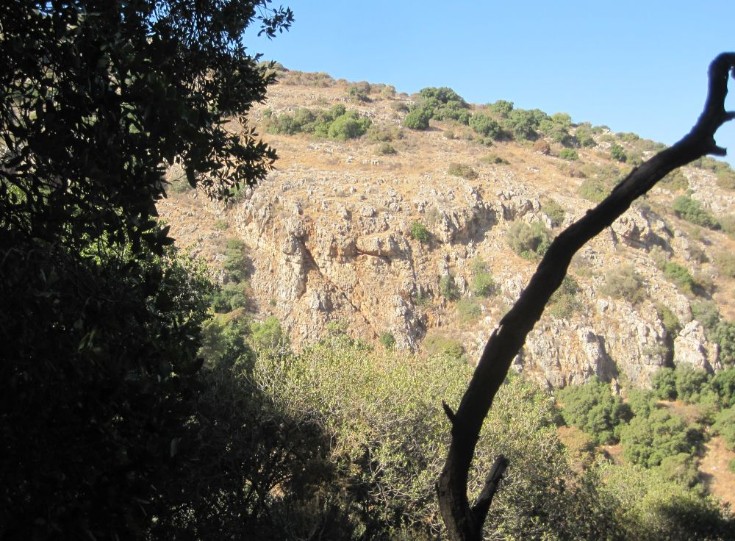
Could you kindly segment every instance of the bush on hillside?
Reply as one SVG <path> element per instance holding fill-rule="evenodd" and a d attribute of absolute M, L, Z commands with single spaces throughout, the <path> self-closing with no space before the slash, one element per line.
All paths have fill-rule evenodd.
<path fill-rule="evenodd" d="M 647 294 L 643 280 L 634 268 L 630 265 L 623 265 L 612 269 L 605 274 L 605 283 L 601 289 L 602 293 L 618 299 L 626 300 L 634 304 L 638 304 L 646 298 Z"/>
<path fill-rule="evenodd" d="M 617 434 L 619 426 L 630 418 L 631 414 L 630 408 L 618 397 L 613 395 L 609 384 L 595 379 L 586 384 L 569 386 L 559 391 L 558 396 L 562 406 L 561 413 L 565 423 L 578 427 L 594 438 L 600 444 L 615 443 L 618 438 Z"/>
<path fill-rule="evenodd" d="M 701 369 L 695 368 L 689 365 L 678 365 L 674 371 L 676 380 L 676 390 L 677 398 L 687 403 L 696 403 L 707 386 L 709 377 L 706 371 Z"/>
<path fill-rule="evenodd" d="M 486 263 L 482 259 L 478 258 L 472 262 L 472 271 L 471 290 L 474 295 L 485 297 L 491 296 L 495 290 L 495 284 L 491 273 L 488 271 Z"/>
<path fill-rule="evenodd" d="M 710 381 L 709 387 L 711 391 L 715 393 L 718 399 L 718 402 L 721 408 L 727 408 L 735 406 L 735 366 L 731 366 L 715 374 Z"/>
<path fill-rule="evenodd" d="M 722 437 L 728 449 L 735 451 L 735 406 L 731 406 L 717 414 L 712 429 Z"/>
<path fill-rule="evenodd" d="M 650 468 L 660 465 L 665 458 L 675 456 L 682 452 L 688 455 L 693 454 L 701 442 L 702 436 L 699 430 L 689 427 L 681 417 L 670 413 L 665 409 L 655 409 L 646 417 L 635 416 L 629 424 L 622 427 L 620 431 L 620 438 L 624 451 L 624 456 L 634 464 L 638 464 Z"/>
<path fill-rule="evenodd" d="M 561 285 L 550 298 L 547 308 L 550 314 L 559 319 L 568 318 L 581 309 L 582 303 L 577 299 L 577 295 L 580 289 L 578 283 L 570 274 L 564 277 Z"/>
<path fill-rule="evenodd" d="M 551 242 L 551 234 L 545 226 L 539 222 L 529 224 L 520 221 L 516 221 L 511 224 L 506 236 L 508 242 L 512 250 L 517 254 L 526 259 L 535 260 L 544 255 Z"/>
<path fill-rule="evenodd" d="M 626 162 L 628 158 L 622 146 L 617 144 L 613 144 L 610 149 L 610 154 L 612 159 L 622 163 Z"/>
<path fill-rule="evenodd" d="M 451 163 L 448 168 L 448 173 L 453 176 L 457 176 L 463 178 L 467 180 L 472 180 L 478 178 L 478 173 L 470 166 L 465 164 Z"/>
<path fill-rule="evenodd" d="M 688 196 L 678 196 L 673 203 L 673 209 L 676 216 L 697 225 L 711 229 L 719 229 L 719 224 L 712 214 L 702 207 L 700 202 Z"/>
<path fill-rule="evenodd" d="M 720 347 L 720 361 L 726 365 L 735 365 L 735 323 L 728 321 L 720 321 L 716 326 L 713 335 L 714 339 Z"/>
<path fill-rule="evenodd" d="M 541 211 L 549 218 L 552 227 L 559 227 L 563 223 L 565 216 L 565 210 L 558 202 L 553 199 L 548 198 L 541 201 Z"/>
<path fill-rule="evenodd" d="M 446 274 L 440 277 L 439 284 L 439 291 L 442 296 L 446 299 L 451 301 L 456 300 L 459 298 L 460 293 L 455 282 L 454 277 L 450 274 Z"/>
<path fill-rule="evenodd" d="M 410 235 L 413 239 L 418 241 L 422 243 L 428 243 L 430 240 L 431 234 L 423 223 L 419 221 L 414 221 L 411 226 Z"/>
<path fill-rule="evenodd" d="M 497 140 L 503 138 L 503 131 L 501 125 L 494 119 L 483 113 L 475 113 L 470 118 L 469 125 L 475 132 L 484 137 Z"/>
<path fill-rule="evenodd" d="M 422 107 L 413 107 L 404 118 L 403 122 L 403 126 L 410 129 L 423 131 L 429 129 L 429 122 L 431 118 L 431 111 Z"/>
<path fill-rule="evenodd" d="M 655 396 L 663 400 L 675 400 L 677 397 L 676 380 L 676 376 L 674 368 L 668 367 L 662 367 L 655 372 L 652 379 L 652 388 Z"/>

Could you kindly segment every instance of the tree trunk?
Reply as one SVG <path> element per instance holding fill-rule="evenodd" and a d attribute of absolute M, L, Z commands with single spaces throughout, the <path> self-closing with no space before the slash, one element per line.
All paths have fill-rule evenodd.
<path fill-rule="evenodd" d="M 617 185 L 606 199 L 561 233 L 552 243 L 526 288 L 510 311 L 503 317 L 487 343 L 472 378 L 456 412 L 444 403 L 444 407 L 451 424 L 451 444 L 437 487 L 440 510 L 451 541 L 479 541 L 492 498 L 507 464 L 505 457 L 499 457 L 487 478 L 484 489 L 474 504 L 470 506 L 467 491 L 468 473 L 482 425 L 497 391 L 506 377 L 512 361 L 523 345 L 527 335 L 541 316 L 550 297 L 562 282 L 572 258 L 577 251 L 627 210 L 634 200 L 646 193 L 669 172 L 708 154 L 725 156 L 726 150 L 717 146 L 714 137 L 716 130 L 724 123 L 735 118 L 735 113 L 724 111 L 728 77 L 731 72 L 735 79 L 735 53 L 722 53 L 711 63 L 709 70 L 709 91 L 703 113 L 690 133 L 673 146 L 659 153 L 633 171 Z"/>

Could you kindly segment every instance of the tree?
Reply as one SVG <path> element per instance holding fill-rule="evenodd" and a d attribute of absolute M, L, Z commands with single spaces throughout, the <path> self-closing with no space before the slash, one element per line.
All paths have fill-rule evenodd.
<path fill-rule="evenodd" d="M 696 429 L 688 427 L 685 421 L 679 416 L 670 414 L 666 409 L 655 409 L 647 416 L 636 416 L 625 426 L 620 430 L 620 440 L 623 444 L 625 456 L 631 463 L 651 467 L 658 466 L 668 457 L 673 457 L 681 453 L 691 455 L 701 439 L 701 434 Z"/>
<path fill-rule="evenodd" d="M 152 518 L 170 511 L 161 479 L 179 449 L 202 381 L 197 375 L 202 359 L 197 357 L 211 286 L 203 270 L 174 253 L 167 229 L 157 223 L 155 202 L 165 196 L 164 166 L 180 162 L 189 183 L 220 197 L 264 177 L 277 156 L 246 125 L 245 116 L 253 102 L 262 100 L 273 75 L 244 50 L 243 32 L 254 21 L 268 37 L 289 27 L 294 15 L 286 8 L 270 9 L 268 0 L 134 0 L 130 2 L 40 1 L 24 0 L 0 5 L 2 68 L 0 72 L 0 320 L 0 374 L 4 387 L 0 404 L 2 431 L 0 537 L 46 538 L 62 534 L 69 538 L 142 537 Z M 232 118 L 239 127 L 231 131 L 223 120 Z"/>
<path fill-rule="evenodd" d="M 470 466 L 483 422 L 493 402 L 494 397 L 506 377 L 512 361 L 523 344 L 527 335 L 541 316 L 552 294 L 561 284 L 574 254 L 587 242 L 603 230 L 628 209 L 634 200 L 647 192 L 670 171 L 708 154 L 725 155 L 726 150 L 716 145 L 714 135 L 720 126 L 735 117 L 735 113 L 724 110 L 728 78 L 735 69 L 735 53 L 723 53 L 712 62 L 709 72 L 709 89 L 704 111 L 691 132 L 673 146 L 660 152 L 634 170 L 616 186 L 607 198 L 564 231 L 553 241 L 527 286 L 516 303 L 502 319 L 487 343 L 472 378 L 456 412 L 449 405 L 443 404 L 451 425 L 451 442 L 444 467 L 436 485 L 440 507 L 450 540 L 479 540 L 494 495 L 507 465 L 507 459 L 501 455 L 485 480 L 484 487 L 475 503 L 471 507 L 467 492 Z"/>
<path fill-rule="evenodd" d="M 576 426 L 588 433 L 600 444 L 617 443 L 617 428 L 621 423 L 630 419 L 631 415 L 630 408 L 624 405 L 620 397 L 613 396 L 609 384 L 594 379 L 586 384 L 579 386 L 569 386 L 559 392 L 559 399 L 563 402 L 562 415 L 566 423 Z"/>

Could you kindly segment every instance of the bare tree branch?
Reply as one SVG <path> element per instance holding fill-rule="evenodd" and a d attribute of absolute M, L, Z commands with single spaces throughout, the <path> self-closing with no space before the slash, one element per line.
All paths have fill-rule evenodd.
<path fill-rule="evenodd" d="M 574 254 L 591 239 L 609 226 L 630 207 L 633 201 L 647 192 L 662 178 L 671 171 L 708 154 L 726 156 L 726 150 L 716 145 L 714 135 L 720 126 L 735 117 L 735 112 L 726 112 L 725 107 L 728 75 L 735 77 L 735 53 L 722 53 L 710 64 L 708 95 L 703 112 L 691 132 L 673 146 L 662 151 L 634 170 L 615 187 L 607 198 L 560 234 L 552 243 L 526 288 L 510 311 L 503 317 L 487 343 L 471 380 L 456 412 L 444 405 L 452 423 L 450 449 L 437 485 L 440 509 L 450 539 L 454 541 L 478 541 L 482 539 L 482 530 L 492 496 L 481 505 L 470 507 L 467 493 L 468 473 L 483 422 L 514 358 L 524 344 L 526 337 L 540 317 L 551 296 L 562 282 Z M 492 494 L 497 487 L 497 479 Z"/>

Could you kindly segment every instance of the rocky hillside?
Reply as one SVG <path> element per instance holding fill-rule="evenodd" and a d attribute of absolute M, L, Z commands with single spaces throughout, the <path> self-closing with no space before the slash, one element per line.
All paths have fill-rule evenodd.
<path fill-rule="evenodd" d="M 239 238 L 248 246 L 248 293 L 255 319 L 274 314 L 288 331 L 295 348 L 319 340 L 331 322 L 341 322 L 355 338 L 416 350 L 463 346 L 467 360 L 476 359 L 489 334 L 527 282 L 547 241 L 581 215 L 637 161 L 653 153 L 658 145 L 629 134 L 614 134 L 604 127 L 570 124 L 566 115 L 555 115 L 527 138 L 489 133 L 466 119 L 432 119 L 427 130 L 406 129 L 406 116 L 426 97 L 397 94 L 391 87 L 335 81 L 323 74 L 281 73 L 280 82 L 270 88 L 268 101 L 251 113 L 260 133 L 280 153 L 276 170 L 257 188 L 244 190 L 225 208 L 173 182 L 172 196 L 159 206 L 179 242 L 215 265 L 223 260 L 227 238 Z M 569 279 L 530 336 L 514 367 L 550 387 L 583 382 L 593 376 L 644 387 L 658 367 L 685 362 L 712 371 L 730 361 L 726 332 L 734 315 L 735 264 L 732 219 L 735 197 L 732 171 L 708 159 L 668 179 L 575 257 Z M 341 104 L 369 127 L 363 136 L 351 140 L 335 129 L 319 135 L 284 128 L 284 121 L 310 112 L 317 114 Z M 498 106 L 468 106 L 467 115 L 487 115 L 504 122 Z"/>

